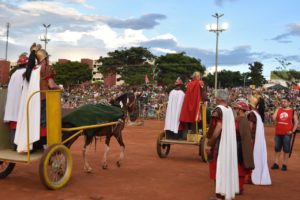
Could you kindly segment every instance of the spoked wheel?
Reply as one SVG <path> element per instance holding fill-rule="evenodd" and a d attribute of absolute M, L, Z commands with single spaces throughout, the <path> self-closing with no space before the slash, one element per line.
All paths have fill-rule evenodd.
<path fill-rule="evenodd" d="M 13 170 L 15 166 L 15 163 L 8 162 L 6 161 L 0 161 L 0 179 L 3 179 L 7 177 Z"/>
<path fill-rule="evenodd" d="M 169 154 L 171 145 L 169 144 L 163 144 L 162 145 L 161 140 L 164 138 L 165 134 L 163 131 L 158 137 L 157 142 L 157 153 L 160 158 L 166 158 L 168 155 Z"/>
<path fill-rule="evenodd" d="M 208 159 L 207 158 L 206 147 L 207 143 L 207 139 L 206 137 L 202 137 L 200 141 L 199 151 L 199 155 L 201 156 L 203 162 L 207 162 Z"/>
<path fill-rule="evenodd" d="M 45 151 L 39 165 L 39 173 L 41 181 L 48 189 L 57 189 L 61 188 L 65 186 L 69 180 L 71 176 L 73 161 L 69 150 L 66 146 L 62 145 L 52 145 Z"/>

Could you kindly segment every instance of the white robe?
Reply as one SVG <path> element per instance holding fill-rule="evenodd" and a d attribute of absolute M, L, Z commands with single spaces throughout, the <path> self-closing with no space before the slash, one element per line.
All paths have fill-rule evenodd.
<path fill-rule="evenodd" d="M 239 185 L 238 168 L 237 151 L 236 134 L 234 117 L 232 109 L 229 107 L 227 108 L 224 106 L 219 105 L 218 107 L 222 110 L 222 129 L 217 161 L 216 178 L 216 193 L 218 193 L 225 196 L 225 199 L 231 199 L 235 198 L 235 194 L 239 193 Z"/>
<path fill-rule="evenodd" d="M 4 122 L 14 121 L 17 122 L 18 117 L 19 107 L 21 96 L 23 84 L 23 73 L 24 73 L 26 69 L 24 68 L 20 68 L 22 69 L 17 69 L 12 75 L 9 82 L 8 86 L 6 103 L 5 108 L 4 118 Z"/>
<path fill-rule="evenodd" d="M 253 153 L 254 159 L 254 163 L 255 167 L 251 174 L 252 182 L 256 185 L 271 185 L 271 181 L 267 160 L 267 150 L 263 123 L 261 117 L 256 111 L 252 111 L 256 116 L 256 120 L 257 122 L 256 127 L 256 131 L 254 148 Z"/>
<path fill-rule="evenodd" d="M 173 89 L 170 93 L 169 96 L 167 108 L 165 121 L 165 125 L 164 130 L 168 130 L 173 132 L 177 134 L 180 122 L 179 120 L 182 106 L 185 94 L 182 90 L 177 90 Z"/>
<path fill-rule="evenodd" d="M 27 152 L 27 114 L 26 112 L 27 102 L 30 96 L 36 91 L 40 91 L 40 70 L 41 68 L 39 64 L 32 72 L 29 84 L 25 79 L 24 82 L 23 87 L 20 104 L 20 108 L 18 117 L 16 130 L 14 142 L 17 146 L 17 152 Z M 36 93 L 31 99 L 29 106 L 29 135 L 30 151 L 32 148 L 32 144 L 40 139 L 40 111 L 41 113 L 40 106 L 41 102 L 40 101 L 40 93 Z"/>

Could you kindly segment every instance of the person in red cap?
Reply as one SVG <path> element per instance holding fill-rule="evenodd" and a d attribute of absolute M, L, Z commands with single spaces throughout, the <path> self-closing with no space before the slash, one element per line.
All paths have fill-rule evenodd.
<path fill-rule="evenodd" d="M 22 53 L 19 57 L 18 61 L 17 62 L 18 65 L 16 71 L 11 75 L 10 80 L 8 85 L 7 98 L 5 107 L 4 122 L 8 122 L 10 129 L 10 137 L 11 145 L 12 149 L 16 150 L 16 145 L 14 144 L 15 132 L 17 124 L 19 109 L 19 107 L 21 96 L 23 84 L 23 75 L 26 69 L 28 61 L 27 53 Z"/>
<path fill-rule="evenodd" d="M 182 90 L 181 87 L 183 84 L 182 79 L 178 78 L 175 83 L 175 89 L 172 90 L 169 95 L 168 104 L 166 112 L 165 125 L 164 129 L 169 137 L 171 137 L 171 139 L 177 139 L 182 138 L 182 133 L 179 133 L 179 127 L 180 123 L 179 119 L 181 111 L 183 101 L 185 94 Z"/>
<path fill-rule="evenodd" d="M 187 131 L 190 132 L 194 129 L 195 129 L 194 126 L 196 122 L 200 122 L 201 118 L 201 103 L 207 101 L 207 96 L 204 89 L 204 83 L 201 79 L 201 75 L 200 72 L 194 72 L 192 76 L 192 81 L 187 84 L 186 94 L 185 95 L 180 116 L 180 122 L 181 122 L 185 123 Z"/>
<path fill-rule="evenodd" d="M 239 180 L 239 184 L 240 194 L 242 194 L 244 189 L 243 187 L 245 182 L 245 176 L 250 173 L 253 168 L 254 170 L 253 149 L 253 143 L 251 135 L 250 126 L 247 117 L 246 113 L 249 109 L 249 107 L 245 102 L 241 101 L 237 101 L 234 105 L 234 108 L 237 114 L 235 122 L 236 128 L 237 147 L 238 157 L 238 164 Z"/>

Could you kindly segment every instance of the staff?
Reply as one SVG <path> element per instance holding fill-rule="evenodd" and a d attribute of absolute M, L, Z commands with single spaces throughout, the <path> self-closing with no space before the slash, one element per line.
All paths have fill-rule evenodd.
<path fill-rule="evenodd" d="M 298 133 L 300 133 L 300 130 L 298 129 L 293 133 L 293 137 L 290 151 L 289 156 L 290 159 L 292 153 L 295 140 L 297 132 Z"/>

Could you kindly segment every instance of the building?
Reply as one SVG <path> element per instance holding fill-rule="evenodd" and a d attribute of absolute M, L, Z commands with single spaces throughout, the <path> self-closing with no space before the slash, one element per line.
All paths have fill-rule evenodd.
<path fill-rule="evenodd" d="M 1 86 L 9 84 L 8 83 L 9 79 L 10 63 L 9 61 L 4 60 L 0 60 L 0 84 Z"/>

